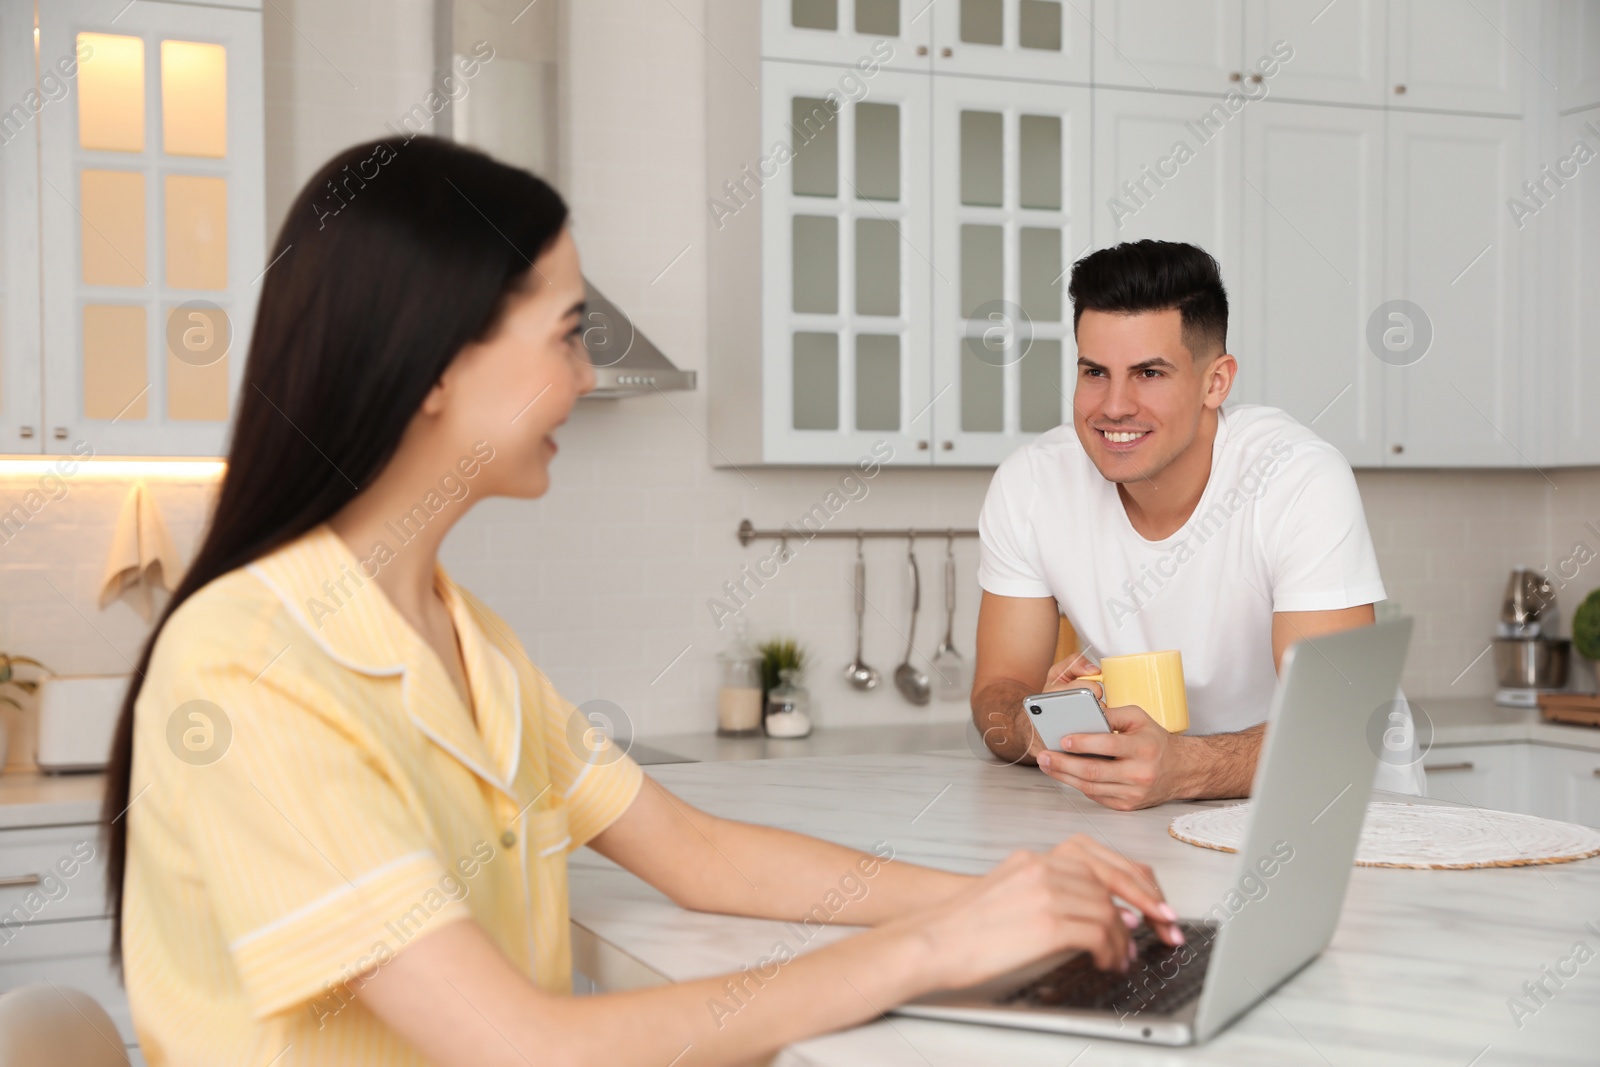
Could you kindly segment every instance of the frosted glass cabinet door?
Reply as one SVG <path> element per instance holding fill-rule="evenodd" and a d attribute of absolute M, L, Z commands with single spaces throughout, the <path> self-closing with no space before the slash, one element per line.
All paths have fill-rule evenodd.
<path fill-rule="evenodd" d="M 39 360 L 39 250 L 36 206 L 38 185 L 34 130 L 29 126 L 16 127 L 15 116 L 8 118 L 0 160 L 0 454 L 38 453 L 42 447 Z M 22 102 L 35 87 L 32 5 L 24 0 L 0 0 L 0 99 Z"/>
<path fill-rule="evenodd" d="M 857 100 L 836 92 L 839 68 L 768 60 L 762 64 L 763 145 L 779 143 L 762 189 L 763 456 L 770 463 L 851 464 L 887 444 L 893 451 L 890 463 L 927 465 L 931 421 L 928 366 L 929 296 L 928 76 L 880 69 Z"/>
<path fill-rule="evenodd" d="M 1086 18 L 1087 6 L 1064 0 L 940 0 L 929 12 L 934 21 L 934 73 L 956 73 L 1086 84 L 1090 81 L 1090 43 L 1093 31 Z"/>
<path fill-rule="evenodd" d="M 40 6 L 40 63 L 87 53 L 66 97 L 39 114 L 43 246 L 42 279 L 45 451 L 70 452 L 84 443 L 103 456 L 212 456 L 222 454 L 245 359 L 265 259 L 261 87 L 261 17 L 257 11 L 147 1 L 118 10 L 83 0 L 66 0 Z"/>
<path fill-rule="evenodd" d="M 861 63 L 886 66 L 894 70 L 928 70 L 932 16 L 926 9 L 926 0 L 745 0 L 762 4 L 762 57 L 855 66 Z"/>
<path fill-rule="evenodd" d="M 1069 408 L 1075 356 L 1065 286 L 1072 260 L 1087 249 L 1089 200 L 1089 89 L 1037 84 L 1020 96 L 1011 83 L 975 78 L 941 78 L 934 85 L 934 163 L 933 388 L 937 439 L 933 462 L 943 465 L 994 465 L 1027 440 L 1062 423 Z"/>
<path fill-rule="evenodd" d="M 1093 0 L 1093 14 L 1095 27 L 1094 84 L 1153 90 L 1179 90 L 1214 93 L 1225 92 L 1242 78 L 1245 59 L 1253 63 L 1257 56 L 1242 54 L 1242 0 Z"/>
<path fill-rule="evenodd" d="M 1384 240 L 1383 217 L 1384 117 L 1380 111 L 1267 101 L 1244 112 L 1244 244 L 1254 252 L 1245 262 L 1245 277 L 1231 287 L 1230 348 L 1238 358 L 1239 372 L 1231 399 L 1277 406 L 1339 448 L 1353 467 L 1375 467 L 1383 465 L 1382 364 L 1369 346 L 1366 325 L 1383 301 Z"/>

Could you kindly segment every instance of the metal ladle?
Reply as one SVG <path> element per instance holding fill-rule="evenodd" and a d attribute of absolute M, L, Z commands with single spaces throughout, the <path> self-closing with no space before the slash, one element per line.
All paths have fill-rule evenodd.
<path fill-rule="evenodd" d="M 843 669 L 850 685 L 859 690 L 871 690 L 879 684 L 880 674 L 876 669 L 863 662 L 863 646 L 864 616 L 866 603 L 865 590 L 865 566 L 863 552 L 863 535 L 858 531 L 854 578 L 856 623 L 856 635 L 855 658 Z"/>
<path fill-rule="evenodd" d="M 912 665 L 911 660 L 914 648 L 915 623 L 920 604 L 920 577 L 914 552 L 915 531 L 908 531 L 908 568 L 912 583 L 912 597 L 908 630 L 908 642 L 904 661 L 897 667 L 894 676 L 896 686 L 904 698 L 914 705 L 925 705 L 929 703 L 931 692 L 929 677 Z"/>

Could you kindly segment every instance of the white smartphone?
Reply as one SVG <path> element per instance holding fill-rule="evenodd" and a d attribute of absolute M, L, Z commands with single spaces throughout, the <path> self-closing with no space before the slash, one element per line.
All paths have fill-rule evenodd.
<path fill-rule="evenodd" d="M 1024 707 L 1035 730 L 1047 750 L 1060 753 L 1060 739 L 1069 734 L 1107 733 L 1111 732 L 1100 702 L 1091 690 L 1079 688 L 1031 695 L 1024 700 Z M 1112 758 L 1088 753 L 1073 753 L 1098 758 Z"/>

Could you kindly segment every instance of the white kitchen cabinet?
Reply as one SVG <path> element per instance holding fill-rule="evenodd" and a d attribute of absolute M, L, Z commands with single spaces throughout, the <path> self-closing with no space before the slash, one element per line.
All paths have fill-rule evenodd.
<path fill-rule="evenodd" d="M 1600 827 L 1600 752 L 1549 744 L 1520 742 L 1434 746 L 1424 760 L 1429 797 L 1489 809 L 1517 812 L 1554 820 Z"/>
<path fill-rule="evenodd" d="M 1022 98 L 1009 83 L 973 78 L 934 78 L 933 99 L 933 375 L 935 463 L 994 465 L 1035 435 L 1063 422 L 1076 375 L 1071 310 L 1065 298 L 1066 275 L 1074 258 L 1089 246 L 1090 92 L 1083 88 L 1034 84 Z"/>
<path fill-rule="evenodd" d="M 1383 302 L 1384 241 L 1384 115 L 1374 110 L 1267 101 L 1248 108 L 1242 116 L 1244 138 L 1243 245 L 1253 253 L 1244 259 L 1244 276 L 1231 280 L 1233 349 L 1240 363 L 1234 399 L 1279 407 L 1337 447 L 1354 466 L 1380 466 L 1383 456 L 1382 366 L 1367 345 L 1367 322 L 1372 309 Z"/>
<path fill-rule="evenodd" d="M 1536 23 L 1540 5 L 1501 0 L 1389 0 L 1389 76 L 1391 105 L 1409 108 L 1521 115 L 1523 76 L 1540 77 L 1536 67 L 1530 69 L 1528 55 L 1537 55 L 1537 34 L 1527 30 Z"/>
<path fill-rule="evenodd" d="M 933 69 L 937 73 L 950 73 L 1051 82 L 1089 83 L 1091 76 L 1091 40 L 1095 31 L 1076 4 L 1055 0 L 946 0 L 929 6 L 929 15 L 934 21 Z"/>
<path fill-rule="evenodd" d="M 1384 289 L 1387 300 L 1408 300 L 1414 307 L 1373 310 L 1387 320 L 1373 329 L 1389 331 L 1384 365 L 1387 465 L 1431 467 L 1529 466 L 1532 462 L 1519 413 L 1520 390 L 1528 368 L 1521 356 L 1520 316 L 1524 233 L 1519 233 L 1506 204 L 1516 191 L 1522 172 L 1521 122 L 1489 117 L 1390 112 L 1388 116 L 1388 260 Z"/>
<path fill-rule="evenodd" d="M 110 961 L 111 925 L 105 911 L 104 870 L 98 850 L 100 827 L 92 823 L 27 827 L 0 830 L 0 991 L 48 982 L 81 990 L 94 998 L 113 1019 L 124 1041 L 131 1046 L 136 1042 L 127 995 Z"/>
<path fill-rule="evenodd" d="M 1169 0 L 1095 0 L 1093 7 L 1095 36 L 1093 70 L 1094 84 L 1149 90 L 1176 90 L 1215 94 L 1223 92 L 1242 79 L 1243 0 L 1194 0 L 1180 3 Z"/>
<path fill-rule="evenodd" d="M 1246 192 L 1241 181 L 1242 113 L 1231 113 L 1216 97 L 1096 89 L 1093 158 L 1095 196 L 1092 235 L 1095 248 L 1147 238 L 1194 243 L 1218 259 L 1226 286 L 1243 276 L 1240 243 L 1241 198 Z"/>
<path fill-rule="evenodd" d="M 929 67 L 932 20 L 925 12 L 925 0 L 761 0 L 761 55 L 770 58 L 837 64 L 876 59 L 895 69 L 926 71 Z"/>
<path fill-rule="evenodd" d="M 1548 818 L 1600 827 L 1600 752 L 1543 745 L 1529 745 L 1529 812 Z"/>
<path fill-rule="evenodd" d="M 38 93 L 32 30 L 33 8 L 32 0 L 5 0 L 0 3 L 0 100 L 23 102 L 0 120 L 0 285 L 0 452 L 40 452 L 41 432 L 39 337 L 39 248 L 37 219 L 38 183 L 35 127 L 38 109 L 63 106 Z M 61 70 L 55 69 L 56 56 L 42 59 L 54 85 L 59 85 L 64 72 L 76 74 L 76 57 L 64 57 Z"/>
<path fill-rule="evenodd" d="M 1428 797 L 1493 810 L 1526 812 L 1528 803 L 1527 766 L 1528 745 L 1524 743 L 1474 745 L 1435 745 L 1424 759 Z"/>
<path fill-rule="evenodd" d="M 38 40 L 42 62 L 86 48 L 90 53 L 60 101 L 39 115 L 44 451 L 69 452 L 86 441 L 98 456 L 220 456 L 243 369 L 265 257 L 263 189 L 261 16 L 259 10 L 157 1 L 124 6 L 79 0 L 62 0 L 40 6 Z"/>
<path fill-rule="evenodd" d="M 1577 171 L 1536 214 L 1521 219 L 1526 231 L 1539 231 L 1557 243 L 1558 266 L 1555 272 L 1558 318 L 1555 327 L 1549 381 L 1561 385 L 1548 391 L 1544 398 L 1552 416 L 1542 428 L 1545 435 L 1542 451 L 1544 461 L 1557 466 L 1600 463 L 1600 434 L 1596 434 L 1596 414 L 1600 407 L 1600 360 L 1596 360 L 1596 339 L 1600 337 L 1600 302 L 1594 298 L 1600 291 L 1600 158 L 1580 165 L 1571 150 L 1580 140 L 1592 151 L 1600 151 L 1600 107 L 1561 117 L 1557 142 L 1562 148 L 1551 170 L 1570 169 Z M 1520 202 L 1533 207 L 1531 198 L 1519 197 Z"/>
<path fill-rule="evenodd" d="M 1386 75 L 1386 0 L 1344 0 L 1331 4 L 1326 0 L 1246 0 L 1244 11 L 1244 59 L 1247 74 L 1282 41 L 1293 50 L 1292 59 L 1283 64 L 1268 82 L 1272 98 L 1332 103 L 1383 106 L 1389 91 Z"/>
<path fill-rule="evenodd" d="M 1581 341 L 1596 334 L 1588 212 L 1587 170 L 1560 195 L 1579 225 L 1558 235 L 1555 208 L 1539 238 L 1507 208 L 1553 138 L 1556 89 L 1531 82 L 1523 64 L 1557 62 L 1580 86 L 1592 65 L 1587 7 L 1495 4 L 1479 9 L 1438 0 L 1198 0 L 1098 0 L 1092 24 L 1069 2 L 1060 13 L 1060 52 L 1025 44 L 1055 43 L 1055 5 L 1014 0 L 955 0 L 925 7 L 765 0 L 757 17 L 731 0 L 708 0 L 708 39 L 730 61 L 708 69 L 710 185 L 744 190 L 727 212 L 714 207 L 709 257 L 713 462 L 834 463 L 856 461 L 880 438 L 894 444 L 893 464 L 993 464 L 1045 425 L 1056 352 L 1034 366 L 1010 363 L 1006 323 L 974 312 L 990 300 L 1026 307 L 1027 263 L 1061 260 L 1046 296 L 1053 304 L 1073 262 L 1088 250 L 1144 238 L 1193 242 L 1216 257 L 1233 300 L 1229 346 L 1241 360 L 1233 400 L 1279 405 L 1338 446 L 1354 466 L 1530 468 L 1539 463 L 1600 461 L 1582 413 L 1594 406 Z M 786 164 L 755 181 L 745 170 L 790 135 L 794 100 L 756 102 L 736 70 L 763 55 L 807 94 L 832 88 L 847 100 L 828 162 L 842 177 L 828 197 L 794 193 Z M 1022 116 L 1074 112 L 1062 140 L 1061 208 L 963 201 L 963 121 L 995 145 L 984 166 L 1006 185 L 1024 172 Z M 903 189 L 894 209 L 847 191 L 852 114 L 881 101 L 899 109 Z M 903 316 L 864 314 L 855 300 L 875 213 L 896 225 Z M 895 61 L 864 72 L 858 11 L 898 12 Z M 797 233 L 827 229 L 827 277 L 795 267 Z M 1565 382 L 1548 425 L 1525 382 L 1552 378 Z M 880 351 L 860 373 L 857 337 L 899 337 L 899 362 Z M 898 418 L 856 409 L 887 382 L 899 390 Z M 1063 415 L 1072 390 L 1070 328 L 1063 327 L 1059 387 Z M 927 64 L 894 70 L 922 25 L 927 24 Z M 807 311 L 792 302 L 812 281 L 836 295 Z M 1256 82 L 1254 68 L 1281 45 L 1295 52 Z M 990 280 L 963 300 L 964 259 Z M 1548 286 L 1528 274 L 1561 260 Z M 1085 53 L 1092 55 L 1088 94 L 1078 85 Z M 1047 248 L 1038 230 L 1059 230 L 1065 243 Z M 1034 337 L 1056 342 L 1054 317 Z M 1561 121 L 1564 141 L 1578 127 L 1570 115 Z M 891 382 L 869 366 L 899 369 Z"/>
<path fill-rule="evenodd" d="M 1559 106 L 1563 113 L 1579 109 L 1600 106 L 1600 0 L 1561 0 L 1558 17 L 1559 34 L 1561 42 L 1559 74 L 1556 79 L 1559 89 Z"/>
<path fill-rule="evenodd" d="M 929 200 L 929 78 L 885 69 L 873 77 L 869 94 L 856 103 L 837 93 L 838 68 L 767 60 L 762 66 L 764 129 L 792 137 L 796 156 L 762 192 L 762 335 L 766 381 L 763 399 L 764 459 L 775 463 L 854 463 L 886 441 L 899 461 L 927 461 L 930 377 L 928 372 L 930 275 Z"/>

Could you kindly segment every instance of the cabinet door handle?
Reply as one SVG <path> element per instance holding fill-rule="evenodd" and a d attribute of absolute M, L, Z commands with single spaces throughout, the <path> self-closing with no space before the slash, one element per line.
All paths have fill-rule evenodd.
<path fill-rule="evenodd" d="M 1430 773 L 1458 771 L 1472 771 L 1476 765 L 1470 761 L 1432 765 L 1424 765 L 1425 772 Z M 1596 774 L 1600 774 L 1600 770 L 1597 770 Z"/>
<path fill-rule="evenodd" d="M 37 874 L 28 874 L 12 876 L 0 877 L 0 888 L 16 888 L 36 886 L 41 883 L 41 876 Z"/>

